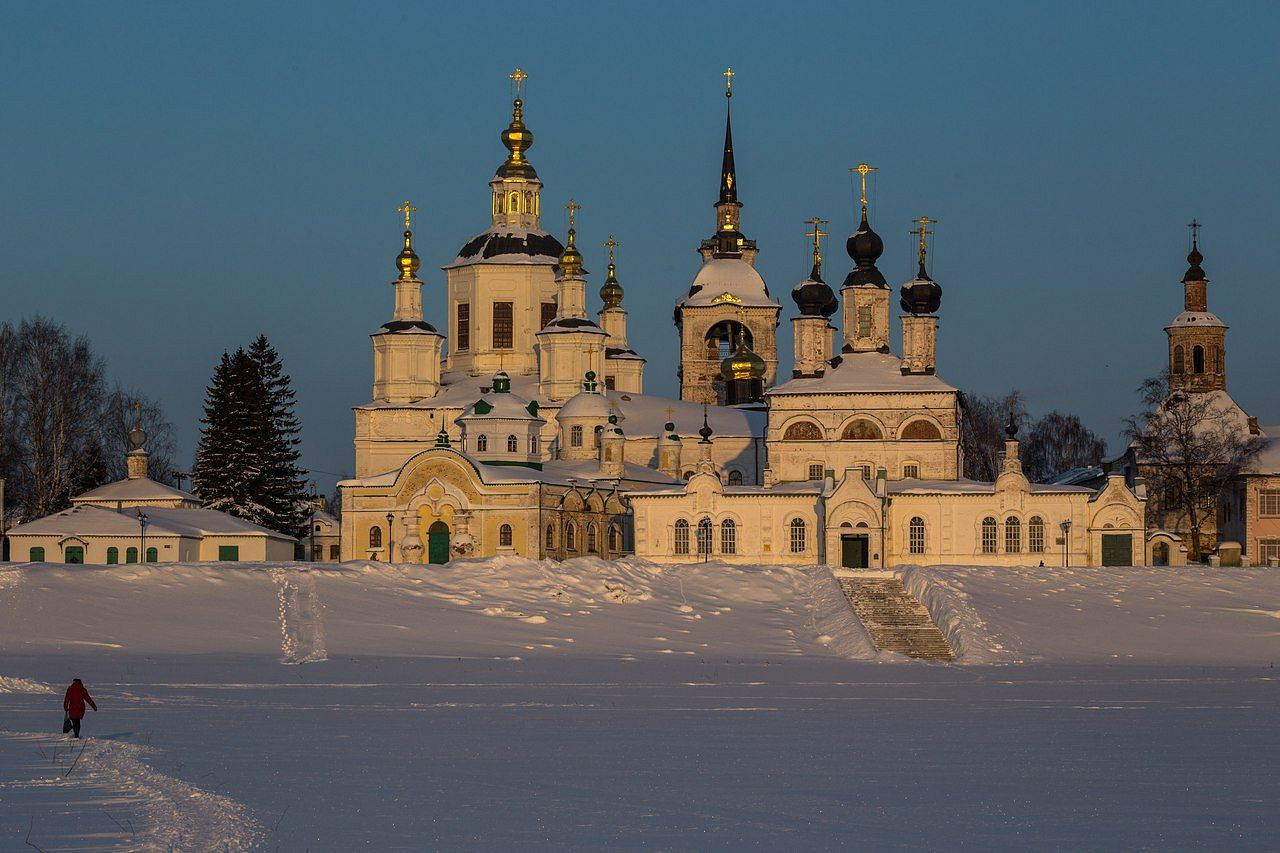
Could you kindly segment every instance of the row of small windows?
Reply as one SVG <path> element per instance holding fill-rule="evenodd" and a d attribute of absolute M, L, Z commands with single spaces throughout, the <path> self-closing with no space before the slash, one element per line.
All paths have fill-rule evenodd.
<path fill-rule="evenodd" d="M 475 444 L 475 448 L 477 452 L 487 452 L 489 449 L 489 440 L 486 434 L 481 434 L 476 437 Z M 519 451 L 519 441 L 517 436 L 513 435 L 508 435 L 506 439 L 506 448 L 508 453 L 515 453 Z M 529 437 L 529 452 L 536 455 L 539 451 L 539 438 L 536 434 Z"/>
<path fill-rule="evenodd" d="M 807 471 L 807 479 L 812 481 L 821 480 L 826 476 L 827 471 L 822 463 L 809 463 Z M 919 477 L 919 465 L 915 463 L 907 463 L 902 466 L 902 479 L 913 479 Z M 860 471 L 863 479 L 870 480 L 872 473 L 871 465 L 856 466 Z"/>
<path fill-rule="evenodd" d="M 737 554 L 737 535 L 738 525 L 731 519 L 723 519 L 719 525 L 720 537 L 719 553 L 729 555 Z M 791 521 L 789 527 L 790 534 L 789 547 L 791 553 L 804 553 L 807 548 L 807 525 L 803 519 L 798 518 Z M 704 556 L 710 554 L 713 535 L 713 526 L 710 519 L 704 518 L 698 522 L 694 537 L 698 555 Z M 674 533 L 674 552 L 679 555 L 689 555 L 691 541 L 690 534 L 691 526 L 687 519 L 678 519 L 675 524 Z"/>
<path fill-rule="evenodd" d="M 861 441 L 884 440 L 883 432 L 879 425 L 867 419 L 856 419 L 846 426 L 841 435 L 841 440 L 852 441 Z M 910 422 L 901 429 L 898 436 L 899 440 L 937 441 L 943 438 L 937 426 L 930 421 L 918 419 Z M 816 441 L 824 439 L 823 431 L 819 425 L 810 421 L 799 421 L 789 425 L 784 432 L 783 440 L 794 441 Z"/>
<path fill-rule="evenodd" d="M 1204 346 L 1196 345 L 1192 348 L 1191 363 L 1191 372 L 1195 374 L 1202 374 L 1206 372 L 1206 352 Z M 1183 345 L 1175 345 L 1173 353 L 1172 373 L 1177 374 L 1182 374 L 1186 373 L 1185 352 Z M 1213 366 L 1213 373 L 1220 375 L 1223 373 L 1223 350 L 1216 345 L 1209 348 L 1209 358 Z"/>
<path fill-rule="evenodd" d="M 570 552 L 575 552 L 579 551 L 578 528 L 574 522 L 565 522 L 563 536 L 565 551 Z M 609 551 L 619 553 L 623 550 L 623 540 L 621 527 L 617 522 L 609 525 L 607 529 L 608 547 Z M 592 522 L 586 525 L 586 553 L 598 553 L 598 529 L 596 523 Z M 545 549 L 554 550 L 556 546 L 555 538 L 556 534 L 556 528 L 554 524 L 547 524 L 545 530 Z"/>
<path fill-rule="evenodd" d="M 498 214 L 509 213 L 513 214 L 526 213 L 538 214 L 540 210 L 540 194 L 527 190 L 522 193 L 518 191 L 512 191 L 505 193 L 498 191 L 493 194 L 493 213 Z"/>
<path fill-rule="evenodd" d="M 64 562 L 68 564 L 83 564 L 85 560 L 85 551 L 83 546 L 69 546 L 63 550 Z M 218 559 L 222 561 L 235 561 L 239 559 L 238 546 L 219 546 Z M 106 565 L 120 565 L 120 549 L 114 546 L 106 548 Z M 29 562 L 44 562 L 46 558 L 46 549 L 41 546 L 30 547 Z M 139 549 L 135 547 L 126 547 L 124 555 L 126 564 L 135 564 L 139 562 Z M 143 562 L 152 563 L 160 561 L 157 547 L 146 547 L 143 553 Z M 338 555 L 335 546 L 334 557 Z"/>
<path fill-rule="evenodd" d="M 574 448 L 579 448 L 583 446 L 584 432 L 582 425 L 575 425 L 570 428 L 570 446 Z M 592 434 L 592 448 L 598 447 L 603 430 L 602 426 L 596 425 Z"/>
<path fill-rule="evenodd" d="M 492 302 L 492 339 L 494 348 L 512 348 L 514 327 L 513 321 L 514 307 L 513 302 Z M 469 303 L 458 303 L 456 309 L 456 320 L 454 340 L 454 351 L 466 351 L 470 349 L 471 320 Z M 556 302 L 542 302 L 540 306 L 540 329 L 555 319 L 557 312 Z"/>
<path fill-rule="evenodd" d="M 1023 533 L 1021 520 L 1014 515 L 1004 520 L 1004 553 L 1020 553 L 1023 549 Z M 1032 553 L 1044 553 L 1046 541 L 1044 520 L 1038 516 L 1032 516 L 1027 523 L 1027 541 L 1028 551 Z M 997 521 L 994 517 L 988 516 L 982 521 L 981 536 L 981 551 L 985 554 L 996 554 L 999 540 L 999 533 Z"/>

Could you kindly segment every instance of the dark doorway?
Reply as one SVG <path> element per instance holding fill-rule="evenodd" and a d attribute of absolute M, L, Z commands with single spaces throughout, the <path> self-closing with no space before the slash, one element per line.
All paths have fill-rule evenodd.
<path fill-rule="evenodd" d="M 433 564 L 443 564 L 449 562 L 450 540 L 450 528 L 442 521 L 436 521 L 428 528 L 428 563 Z"/>
<path fill-rule="evenodd" d="M 1102 534 L 1101 540 L 1102 550 L 1102 566 L 1132 566 L 1132 534 Z"/>
<path fill-rule="evenodd" d="M 841 565 L 846 568 L 864 569 L 869 567 L 868 557 L 869 553 L 869 539 L 867 535 L 858 535 L 842 534 L 841 539 Z"/>

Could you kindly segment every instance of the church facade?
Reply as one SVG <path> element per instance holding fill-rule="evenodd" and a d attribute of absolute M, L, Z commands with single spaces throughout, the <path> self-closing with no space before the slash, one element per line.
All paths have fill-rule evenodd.
<path fill-rule="evenodd" d="M 460 556 L 615 557 L 627 552 L 660 561 L 820 562 L 881 568 L 905 562 L 1128 564 L 1141 561 L 1143 496 L 1117 476 L 1100 489 L 1030 484 L 1020 470 L 1016 437 L 1010 433 L 1003 472 L 994 484 L 962 480 L 961 395 L 937 375 L 939 286 L 925 270 L 929 219 L 920 219 L 919 273 L 900 288 L 902 354 L 890 350 L 890 287 L 876 264 L 885 247 L 869 223 L 864 167 L 861 221 L 845 245 L 853 265 L 837 294 L 822 278 L 821 220 L 813 220 L 813 269 L 793 290 L 794 370 L 781 378 L 775 332 L 783 309 L 755 267 L 759 246 L 745 234 L 728 109 L 713 234 L 696 245 L 702 263 L 672 314 L 680 347 L 679 399 L 645 394 L 645 359 L 628 343 L 627 314 L 611 236 L 608 271 L 595 313 L 587 308 L 587 274 L 574 230 L 578 206 L 571 201 L 565 242 L 541 229 L 543 186 L 528 156 L 534 135 L 525 124 L 517 69 L 512 118 L 500 138 L 509 153 L 488 184 L 489 225 L 443 266 L 448 314 L 438 326 L 424 317 L 409 202 L 401 208 L 406 222 L 390 320 L 373 333 L 373 399 L 354 408 L 356 477 L 340 482 L 342 558 L 438 563 Z"/>

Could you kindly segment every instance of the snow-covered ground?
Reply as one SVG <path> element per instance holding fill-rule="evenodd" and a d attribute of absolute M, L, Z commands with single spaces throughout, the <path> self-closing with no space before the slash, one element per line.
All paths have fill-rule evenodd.
<path fill-rule="evenodd" d="M 1243 569 L 907 569 L 903 578 L 943 627 L 965 666 L 923 663 L 877 654 L 827 571 L 818 567 L 653 566 L 639 561 L 554 563 L 512 558 L 427 566 L 343 565 L 0 566 L 0 849 L 92 849 L 416 849 L 459 846 L 868 847 L 1273 848 L 1280 829 L 1279 726 L 1280 572 Z M 81 745 L 60 736 L 61 691 L 73 676 L 83 677 L 102 710 L 88 715 Z"/>

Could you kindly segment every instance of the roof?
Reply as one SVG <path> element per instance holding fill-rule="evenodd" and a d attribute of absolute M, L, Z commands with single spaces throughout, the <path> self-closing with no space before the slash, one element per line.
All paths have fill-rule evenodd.
<path fill-rule="evenodd" d="M 529 400 L 511 393 L 490 391 L 469 404 L 455 421 L 466 421 L 488 419 L 500 419 L 545 422 L 543 418 L 531 413 Z"/>
<path fill-rule="evenodd" d="M 678 300 L 677 307 L 708 306 L 724 302 L 751 307 L 782 307 L 770 295 L 762 277 L 751 264 L 740 258 L 721 258 L 708 259 L 699 270 L 687 295 Z"/>
<path fill-rule="evenodd" d="M 433 448 L 423 453 L 443 451 L 464 458 L 478 472 L 482 482 L 487 484 L 542 483 L 568 486 L 571 480 L 584 485 L 593 480 L 611 480 L 616 478 L 603 476 L 598 460 L 552 460 L 542 463 L 542 470 L 524 466 L 487 464 L 456 448 Z M 682 481 L 645 466 L 625 463 L 623 473 L 623 479 L 662 485 L 678 484 Z M 390 486 L 395 484 L 403 469 L 396 469 L 369 477 L 348 479 L 338 482 L 342 486 Z"/>
<path fill-rule="evenodd" d="M 963 479 L 955 480 L 928 480 L 909 478 L 908 479 L 887 481 L 886 487 L 889 494 L 910 495 L 941 494 L 963 494 L 988 495 L 995 493 L 995 483 Z M 1030 485 L 1030 494 L 1078 494 L 1093 495 L 1097 490 L 1087 487 L 1034 483 Z"/>
<path fill-rule="evenodd" d="M 906 392 L 954 392 L 958 390 L 932 374 L 903 374 L 901 370 L 902 358 L 891 353 L 863 352 L 842 354 L 838 365 L 827 369 L 823 377 L 795 378 L 765 391 L 767 396 L 798 394 Z"/>
<path fill-rule="evenodd" d="M 1259 475 L 1280 475 L 1280 425 L 1261 427 L 1263 437 L 1259 451 L 1244 467 L 1243 473 Z"/>
<path fill-rule="evenodd" d="M 524 229 L 502 226 L 491 228 L 473 237 L 460 249 L 457 257 L 442 269 L 449 269 L 481 263 L 551 265 L 557 264 L 564 247 L 556 237 L 539 229 Z"/>
<path fill-rule="evenodd" d="M 241 535 L 262 536 L 288 541 L 295 541 L 290 537 L 216 510 L 163 507 L 147 507 L 143 510 L 147 518 L 146 535 L 155 536 L 167 535 L 200 538 L 206 535 Z M 12 528 L 8 535 L 111 536 L 139 535 L 139 521 L 135 511 L 128 509 L 120 511 L 93 505 L 81 505 Z"/>
<path fill-rule="evenodd" d="M 1221 319 L 1211 312 L 1196 312 L 1184 310 L 1175 317 L 1166 328 L 1189 327 L 1214 327 L 1229 328 Z"/>
<path fill-rule="evenodd" d="M 423 320 L 394 320 L 383 324 L 375 334 L 393 333 L 402 334 L 440 334 L 435 327 Z"/>
<path fill-rule="evenodd" d="M 194 495 L 144 477 L 116 481 L 96 488 L 72 498 L 72 504 L 114 504 L 122 502 L 169 501 L 186 502 L 199 505 L 199 500 Z"/>
<path fill-rule="evenodd" d="M 574 332 L 578 333 L 583 332 L 605 334 L 596 322 L 584 317 L 557 317 L 538 330 L 535 334 L 558 334 Z"/>
<path fill-rule="evenodd" d="M 602 393 L 582 391 L 566 401 L 557 414 L 567 417 L 591 417 L 603 419 L 607 419 L 611 413 L 609 401 Z"/>

